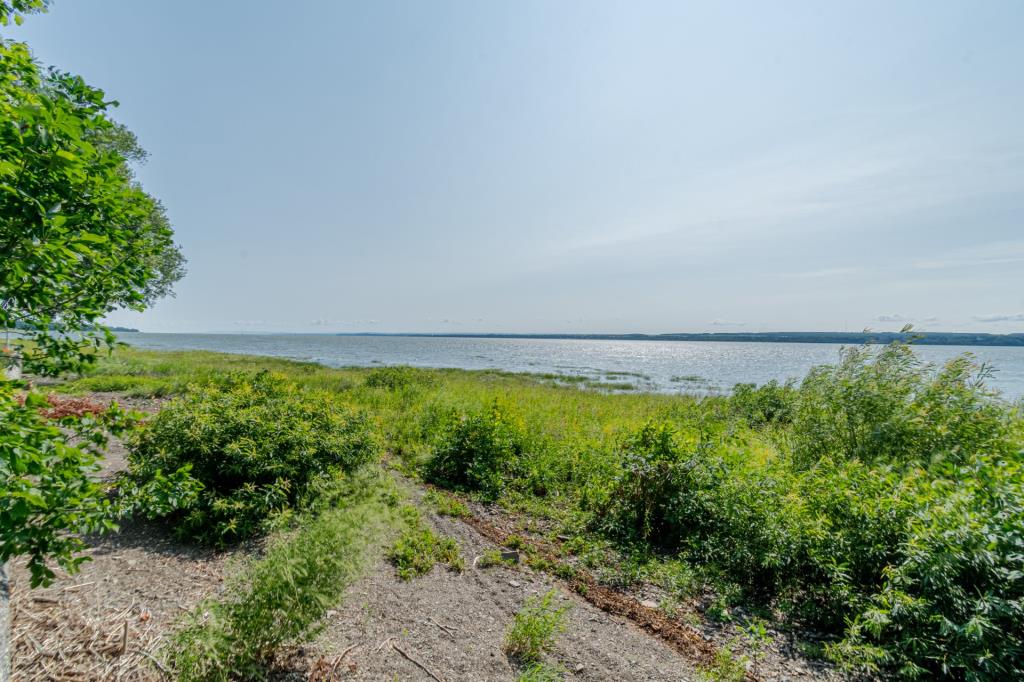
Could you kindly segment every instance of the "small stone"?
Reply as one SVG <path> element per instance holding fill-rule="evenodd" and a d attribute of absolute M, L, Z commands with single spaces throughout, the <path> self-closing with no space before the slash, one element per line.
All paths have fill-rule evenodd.
<path fill-rule="evenodd" d="M 585 666 L 581 663 L 580 663 L 575 666 L 575 672 L 578 673 L 582 672 L 585 668 Z"/>
<path fill-rule="evenodd" d="M 511 580 L 507 583 L 512 587 L 517 588 L 521 586 L 521 583 L 515 580 Z"/>
<path fill-rule="evenodd" d="M 647 599 L 640 601 L 640 605 L 648 608 L 655 609 L 659 607 L 659 603 L 652 600 Z"/>
<path fill-rule="evenodd" d="M 501 559 L 504 561 L 510 561 L 518 564 L 520 557 L 518 551 L 514 550 L 503 550 L 501 553 Z"/>

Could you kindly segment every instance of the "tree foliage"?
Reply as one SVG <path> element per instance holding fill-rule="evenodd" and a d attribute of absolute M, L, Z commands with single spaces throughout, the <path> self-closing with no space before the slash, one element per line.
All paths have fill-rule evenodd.
<path fill-rule="evenodd" d="M 92 357 L 92 349 L 114 339 L 99 323 L 103 316 L 118 307 L 141 309 L 169 290 L 171 282 L 183 272 L 164 209 L 135 182 L 127 161 L 139 155 L 134 137 L 107 117 L 112 104 L 102 91 L 88 86 L 81 78 L 55 69 L 43 70 L 33 60 L 26 44 L 5 41 L 0 47 L 0 245 L 5 257 L 0 264 L 0 327 L 28 326 L 33 343 L 23 356 L 27 369 L 48 374 L 80 366 Z M 54 325 L 71 333 L 60 335 L 48 333 Z"/>
<path fill-rule="evenodd" d="M 26 44 L 0 39 L 0 254 L 0 329 L 17 328 L 21 341 L 15 358 L 30 372 L 52 375 L 82 367 L 93 359 L 98 348 L 115 340 L 101 321 L 106 314 L 121 306 L 140 310 L 164 294 L 183 273 L 183 260 L 172 240 L 172 232 L 163 207 L 140 188 L 129 165 L 145 158 L 133 135 L 107 116 L 116 103 L 75 75 L 36 64 Z M 95 477 L 108 433 L 127 430 L 132 422 L 117 406 L 100 414 L 70 415 L 54 420 L 44 414 L 47 403 L 42 397 L 0 376 L 0 561 L 27 554 L 34 586 L 52 579 L 48 559 L 71 571 L 81 562 L 82 541 L 72 534 L 113 529 L 117 518 L 133 509 L 136 501 L 112 499 Z M 174 505 L 186 472 L 155 476 L 139 494 Z M 48 0 L 0 0 L 0 24 L 21 23 L 25 14 L 47 10 Z"/>

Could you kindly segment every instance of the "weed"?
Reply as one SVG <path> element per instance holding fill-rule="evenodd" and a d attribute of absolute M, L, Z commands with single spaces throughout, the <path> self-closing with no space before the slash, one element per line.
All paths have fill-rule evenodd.
<path fill-rule="evenodd" d="M 453 538 L 439 537 L 423 523 L 416 507 L 407 506 L 401 510 L 405 523 L 405 528 L 388 552 L 388 557 L 395 566 L 399 577 L 403 580 L 410 580 L 415 577 L 428 573 L 437 562 L 444 563 L 452 570 L 461 572 L 464 568 L 464 561 L 460 554 L 458 546 Z"/>
<path fill-rule="evenodd" d="M 500 550 L 492 549 L 487 549 L 484 553 L 476 562 L 477 568 L 485 568 L 497 566 L 504 566 L 511 567 L 516 565 L 516 561 L 511 558 L 505 558 Z"/>
<path fill-rule="evenodd" d="M 430 506 L 433 511 L 439 515 L 460 518 L 470 517 L 471 513 L 466 504 L 449 494 L 435 490 L 429 490 L 424 497 L 424 502 Z"/>
<path fill-rule="evenodd" d="M 542 662 L 534 662 L 526 666 L 520 673 L 517 678 L 517 682 L 559 682 L 564 679 L 564 669 L 559 666 L 558 667 Z"/>
<path fill-rule="evenodd" d="M 564 617 L 569 608 L 568 604 L 555 606 L 556 592 L 552 590 L 541 596 L 531 597 L 516 614 L 512 623 L 505 636 L 504 649 L 509 656 L 524 663 L 539 662 L 542 654 L 553 647 L 555 636 L 565 628 Z"/>
<path fill-rule="evenodd" d="M 733 653 L 737 643 L 733 642 L 720 648 L 716 655 L 713 663 L 703 668 L 701 672 L 702 678 L 707 682 L 742 682 L 745 678 L 748 661 L 746 657 Z"/>
<path fill-rule="evenodd" d="M 372 473 L 341 484 L 335 495 L 335 506 L 316 517 L 302 518 L 297 531 L 285 531 L 273 537 L 264 556 L 230 579 L 222 596 L 203 602 L 188 614 L 184 627 L 173 636 L 166 651 L 166 657 L 181 681 L 188 682 L 195 680 L 263 679 L 276 653 L 286 644 L 303 641 L 313 634 L 323 613 L 340 599 L 345 589 L 361 572 L 370 543 L 384 530 L 389 512 L 384 493 L 391 483 L 382 474 Z"/>

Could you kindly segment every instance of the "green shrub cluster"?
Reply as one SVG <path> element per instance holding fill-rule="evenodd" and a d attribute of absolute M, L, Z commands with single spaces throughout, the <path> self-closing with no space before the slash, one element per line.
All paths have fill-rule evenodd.
<path fill-rule="evenodd" d="M 435 382 L 434 377 L 427 371 L 413 367 L 400 365 L 376 368 L 368 372 L 365 379 L 365 386 L 372 388 L 380 388 L 390 390 L 401 390 L 419 386 L 432 386 Z"/>
<path fill-rule="evenodd" d="M 186 396 L 166 404 L 132 443 L 129 459 L 132 478 L 143 484 L 165 471 L 175 471 L 189 464 L 192 477 L 203 489 L 188 508 L 173 514 L 178 532 L 207 543 L 222 544 L 253 536 L 273 514 L 302 503 L 315 485 L 341 473 L 348 472 L 378 456 L 379 445 L 367 415 L 343 405 L 329 394 L 303 390 L 279 376 L 264 372 L 254 374 L 236 374 L 191 390 Z"/>
<path fill-rule="evenodd" d="M 855 459 L 931 468 L 944 462 L 961 463 L 980 452 L 1010 458 L 1019 455 L 1020 441 L 1012 434 L 1018 417 L 983 384 L 989 369 L 973 362 L 971 356 L 962 356 L 937 369 L 922 364 L 907 345 L 893 344 L 876 353 L 867 348 L 847 349 L 838 364 L 813 368 L 800 386 L 792 430 L 794 462 L 808 468 L 824 457 Z"/>
<path fill-rule="evenodd" d="M 433 456 L 428 463 L 426 472 L 428 480 L 457 489 L 479 491 L 494 498 L 502 491 L 507 476 L 516 469 L 526 448 L 526 438 L 523 424 L 506 408 L 495 400 L 489 407 L 470 414 L 452 413 L 442 424 Z"/>
<path fill-rule="evenodd" d="M 761 427 L 774 424 L 789 424 L 794 416 L 797 392 L 792 381 L 783 383 L 773 380 L 760 386 L 745 383 L 734 386 L 730 402 L 734 411 L 754 427 Z"/>
<path fill-rule="evenodd" d="M 796 620 L 840 635 L 830 652 L 846 665 L 864 670 L 887 670 L 914 677 L 934 675 L 971 679 L 1001 679 L 1024 675 L 1024 531 L 1019 414 L 983 388 L 981 369 L 962 358 L 937 369 L 919 364 L 904 346 L 892 346 L 874 355 L 863 349 L 850 349 L 836 367 L 818 368 L 786 399 L 794 423 L 787 434 L 793 445 L 759 467 L 723 456 L 728 447 L 690 446 L 668 422 L 650 422 L 623 440 L 621 465 L 595 515 L 595 526 L 613 538 L 683 556 L 760 600 L 783 607 Z M 782 387 L 771 387 L 759 398 L 757 388 L 741 391 L 738 409 L 745 419 L 762 426 L 783 420 L 758 418 L 766 412 L 747 409 Z"/>

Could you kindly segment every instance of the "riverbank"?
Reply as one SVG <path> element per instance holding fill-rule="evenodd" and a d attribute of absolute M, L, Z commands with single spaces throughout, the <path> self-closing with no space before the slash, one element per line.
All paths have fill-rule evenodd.
<path fill-rule="evenodd" d="M 920 365 L 905 346 L 879 350 L 850 350 L 838 364 L 817 369 L 799 386 L 746 387 L 728 396 L 692 396 L 585 389 L 558 376 L 399 367 L 338 369 L 271 358 L 198 352 L 117 351 L 88 375 L 58 387 L 69 392 L 118 391 L 132 396 L 173 397 L 221 377 L 270 370 L 305 390 L 319 390 L 370 418 L 388 453 L 387 464 L 419 490 L 427 484 L 462 498 L 464 513 L 452 501 L 427 511 L 463 520 L 488 542 L 516 552 L 522 567 L 558 580 L 566 595 L 603 605 L 660 639 L 672 632 L 693 634 L 688 657 L 679 638 L 671 646 L 694 671 L 738 669 L 749 675 L 891 674 L 910 665 L 929 671 L 940 658 L 953 674 L 1017 674 L 1020 619 L 1001 605 L 1020 598 L 1020 585 L 1005 576 L 1024 567 L 1012 546 L 1024 520 L 1020 453 L 1024 440 L 1020 411 L 984 389 L 984 369 L 963 358 L 938 369 Z M 573 679 L 571 653 L 557 648 L 555 660 Z M 487 553 L 487 546 L 459 541 L 460 553 Z M 450 526 L 426 517 L 436 532 L 459 538 Z M 886 605 L 909 600 L 917 605 L 914 611 L 890 610 Z M 339 652 L 330 665 L 343 668 L 351 653 Z M 700 642 L 710 643 L 721 656 L 703 654 Z M 962 596 L 979 589 L 987 596 L 979 600 Z M 936 628 L 936 622 L 954 623 L 959 629 Z"/>

